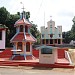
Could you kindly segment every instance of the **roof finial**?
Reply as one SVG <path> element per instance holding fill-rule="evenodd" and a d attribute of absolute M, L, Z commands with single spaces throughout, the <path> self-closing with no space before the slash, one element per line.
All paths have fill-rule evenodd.
<path fill-rule="evenodd" d="M 52 20 L 52 16 L 50 16 L 50 20 Z"/>
<path fill-rule="evenodd" d="M 25 7 L 24 9 L 24 5 L 21 1 L 20 3 L 23 5 L 23 8 L 22 8 L 24 12 Z"/>
<path fill-rule="evenodd" d="M 23 2 L 20 2 L 23 6 L 22 10 L 23 9 L 22 15 L 22 19 L 23 17 L 26 18 L 26 17 L 25 13 L 24 8 L 25 10 Z"/>

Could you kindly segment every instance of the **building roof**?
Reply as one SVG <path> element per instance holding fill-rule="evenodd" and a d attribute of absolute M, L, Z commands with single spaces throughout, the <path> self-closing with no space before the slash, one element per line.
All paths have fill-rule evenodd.
<path fill-rule="evenodd" d="M 13 42 L 20 41 L 20 42 L 24 41 L 28 41 L 35 42 L 36 40 L 29 34 L 24 35 L 24 33 L 19 33 L 13 37 L 10 41 Z"/>
<path fill-rule="evenodd" d="M 0 30 L 4 30 L 8 28 L 9 27 L 4 26 L 6 25 L 0 24 Z"/>
<path fill-rule="evenodd" d="M 22 13 L 20 19 L 19 20 L 15 22 L 14 26 L 21 25 L 26 25 L 30 26 L 33 25 L 29 22 L 30 21 L 26 19 L 24 13 Z"/>
<path fill-rule="evenodd" d="M 26 34 L 26 40 L 29 41 L 34 41 L 35 43 L 35 39 L 29 34 Z"/>
<path fill-rule="evenodd" d="M 45 48 L 54 49 L 58 47 L 49 46 L 43 45 L 41 46 L 36 48 L 36 50 L 42 49 Z"/>

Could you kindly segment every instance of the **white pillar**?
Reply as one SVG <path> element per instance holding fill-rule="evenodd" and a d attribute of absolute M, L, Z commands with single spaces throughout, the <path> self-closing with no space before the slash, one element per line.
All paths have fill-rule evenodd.
<path fill-rule="evenodd" d="M 24 54 L 26 54 L 26 41 L 24 44 Z"/>
<path fill-rule="evenodd" d="M 30 53 L 32 56 L 32 43 L 30 41 Z"/>
<path fill-rule="evenodd" d="M 24 58 L 26 61 L 26 41 L 24 44 Z"/>

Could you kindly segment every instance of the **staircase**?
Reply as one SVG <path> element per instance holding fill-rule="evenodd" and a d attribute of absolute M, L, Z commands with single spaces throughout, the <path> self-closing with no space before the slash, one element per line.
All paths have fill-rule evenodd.
<path fill-rule="evenodd" d="M 65 50 L 68 50 L 63 48 L 62 49 L 58 49 L 57 51 L 58 55 L 58 60 L 57 58 L 56 64 L 67 65 L 71 64 L 70 63 L 65 57 Z"/>

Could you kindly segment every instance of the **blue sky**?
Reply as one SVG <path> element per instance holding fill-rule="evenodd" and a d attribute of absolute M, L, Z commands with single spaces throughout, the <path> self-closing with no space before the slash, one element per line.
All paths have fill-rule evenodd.
<path fill-rule="evenodd" d="M 56 21 L 55 22 L 55 26 L 60 25 L 62 25 L 62 31 L 67 31 L 71 29 L 73 22 L 72 24 L 72 20 L 75 14 L 75 0 L 0 0 L 0 7 L 5 6 L 3 7 L 7 7 L 6 8 L 11 14 L 15 14 L 17 12 L 22 12 L 22 8 L 21 10 L 22 6 L 23 5 L 19 3 L 22 2 L 23 2 L 25 9 L 25 11 L 30 11 L 31 14 L 30 21 L 32 21 L 36 24 L 38 25 L 38 29 L 40 30 L 40 27 L 43 26 L 44 26 L 44 12 L 45 14 L 45 26 L 47 26 L 47 21 L 51 20 L 50 19 L 50 16 L 52 16 L 52 20 Z"/>

